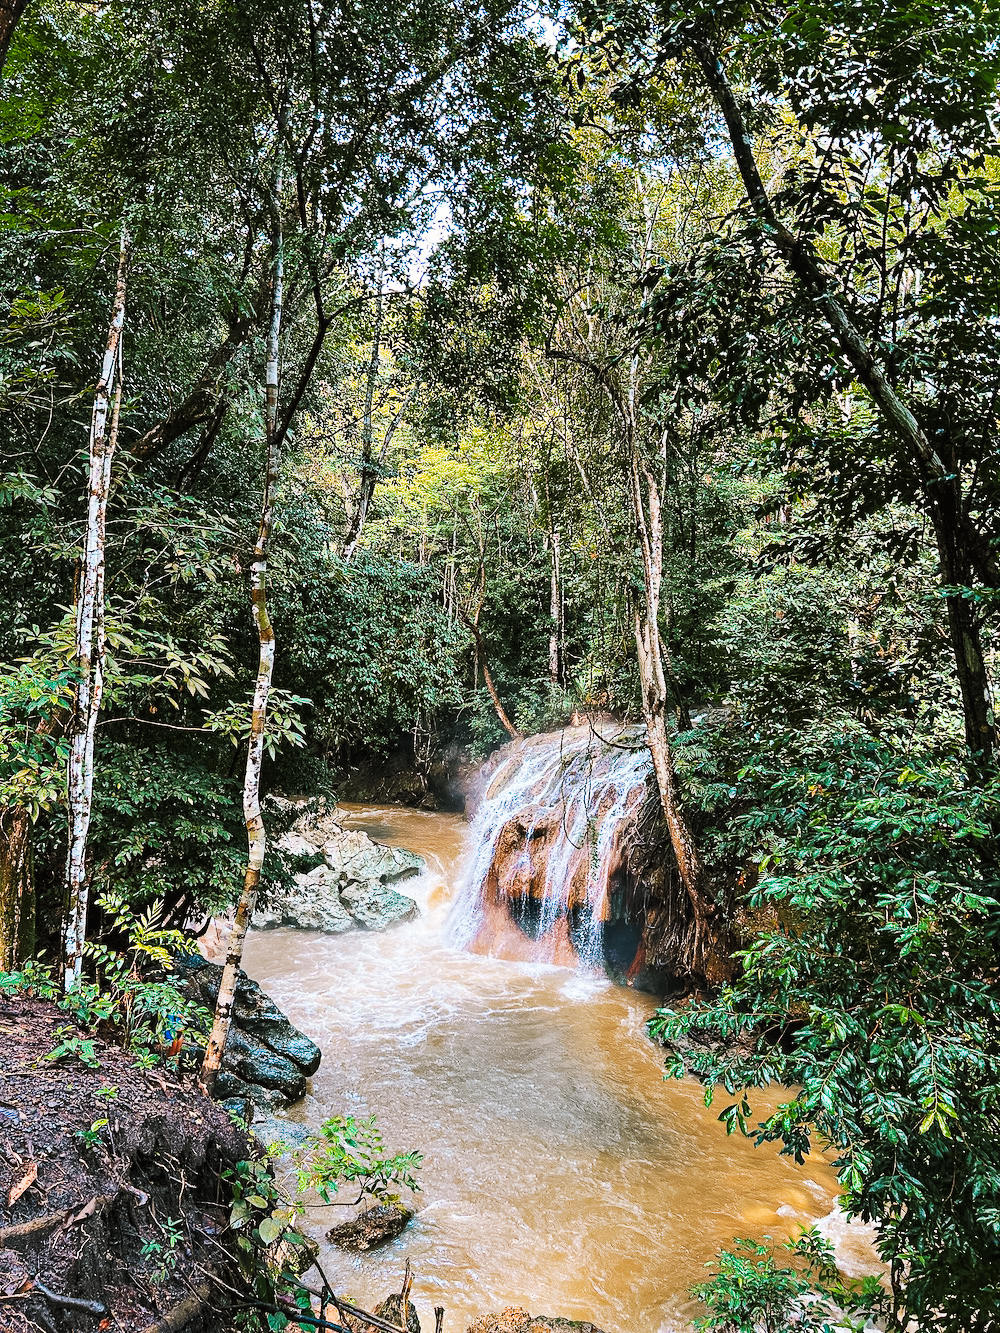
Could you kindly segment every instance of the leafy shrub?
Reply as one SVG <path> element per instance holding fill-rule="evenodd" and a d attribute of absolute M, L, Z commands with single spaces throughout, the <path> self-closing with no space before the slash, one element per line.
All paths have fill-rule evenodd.
<path fill-rule="evenodd" d="M 757 751 L 731 779 L 738 810 L 728 836 L 755 850 L 759 881 L 745 903 L 765 924 L 741 956 L 742 976 L 712 1000 L 658 1013 L 651 1030 L 664 1041 L 701 1033 L 723 1042 L 687 1057 L 686 1064 L 715 1088 L 739 1095 L 720 1114 L 728 1129 L 778 1143 L 801 1161 L 816 1138 L 833 1147 L 847 1213 L 878 1222 L 878 1247 L 889 1268 L 900 1326 L 913 1316 L 923 1329 L 975 1333 L 994 1328 L 1000 1309 L 1000 1004 L 996 987 L 996 953 L 1000 932 L 1000 780 L 979 781 L 953 756 L 855 732 L 816 731 L 806 737 L 778 736 Z M 775 1082 L 797 1089 L 770 1117 L 754 1125 L 748 1090 Z M 679 1075 L 686 1063 L 676 1056 L 668 1068 Z"/>

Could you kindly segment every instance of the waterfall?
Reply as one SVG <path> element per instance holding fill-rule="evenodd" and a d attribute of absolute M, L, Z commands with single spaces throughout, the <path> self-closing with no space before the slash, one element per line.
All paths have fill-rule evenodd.
<path fill-rule="evenodd" d="M 490 955 L 627 972 L 640 947 L 641 922 L 630 908 L 630 886 L 623 842 L 647 796 L 652 760 L 635 727 L 603 738 L 587 726 L 528 738 L 503 747 L 484 769 L 470 832 L 469 870 L 454 904 L 448 929 L 452 944 Z"/>

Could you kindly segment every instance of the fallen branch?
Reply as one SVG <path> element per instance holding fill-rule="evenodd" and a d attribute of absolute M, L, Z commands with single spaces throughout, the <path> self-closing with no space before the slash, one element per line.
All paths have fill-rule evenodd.
<path fill-rule="evenodd" d="M 203 1305 L 207 1304 L 212 1292 L 212 1282 L 208 1278 L 159 1319 L 145 1328 L 141 1333 L 180 1333 L 200 1311 Z"/>
<path fill-rule="evenodd" d="M 90 1209 L 89 1203 L 79 1210 L 75 1208 L 40 1216 L 29 1221 L 0 1228 L 0 1249 L 7 1248 L 10 1242 L 28 1238 L 61 1225 L 68 1227 L 90 1215 L 98 1207 L 103 1207 L 113 1201 L 114 1195 L 96 1196 L 94 1201 L 95 1209 Z"/>
<path fill-rule="evenodd" d="M 97 1316 L 104 1316 L 107 1312 L 106 1307 L 99 1302 L 65 1296 L 54 1292 L 35 1277 L 33 1280 L 35 1289 L 51 1303 L 57 1306 L 85 1312 Z"/>

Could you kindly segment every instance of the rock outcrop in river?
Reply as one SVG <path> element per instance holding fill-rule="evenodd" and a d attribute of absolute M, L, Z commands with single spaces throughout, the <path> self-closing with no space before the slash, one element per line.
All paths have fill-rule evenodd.
<path fill-rule="evenodd" d="M 322 808 L 319 813 L 305 813 L 278 844 L 287 854 L 316 863 L 297 875 L 291 889 L 271 890 L 253 917 L 254 930 L 284 926 L 338 934 L 357 929 L 380 931 L 417 916 L 417 903 L 395 887 L 420 873 L 425 868 L 422 858 L 408 851 L 376 843 L 363 832 L 343 827 L 336 811 Z"/>
<path fill-rule="evenodd" d="M 306 1079 L 317 1071 L 321 1061 L 321 1049 L 307 1036 L 295 1028 L 258 984 L 241 971 L 238 976 L 232 1024 L 226 1044 L 221 1070 L 216 1079 L 214 1093 L 219 1100 L 248 1099 L 260 1108 L 277 1109 L 301 1098 L 306 1090 Z M 212 1011 L 217 1000 L 222 967 L 197 955 L 174 960 L 177 980 L 191 997 Z"/>
<path fill-rule="evenodd" d="M 454 943 L 495 956 L 601 969 L 615 979 L 658 994 L 723 980 L 732 973 L 730 955 L 723 947 L 710 957 L 711 969 L 694 976 L 687 970 L 685 940 L 692 925 L 690 905 L 679 878 L 663 820 L 643 727 L 622 728 L 609 722 L 523 738 L 499 749 L 483 769 L 469 797 L 475 860 L 451 918 Z"/>
<path fill-rule="evenodd" d="M 637 823 L 651 796 L 651 758 L 638 731 L 615 728 L 607 741 L 587 726 L 523 739 L 501 748 L 484 768 L 472 794 L 474 864 L 452 920 L 455 941 L 480 952 L 571 965 L 579 961 L 651 989 L 660 989 L 660 978 L 650 975 L 645 952 L 645 905 L 643 887 L 633 874 L 628 855 Z"/>

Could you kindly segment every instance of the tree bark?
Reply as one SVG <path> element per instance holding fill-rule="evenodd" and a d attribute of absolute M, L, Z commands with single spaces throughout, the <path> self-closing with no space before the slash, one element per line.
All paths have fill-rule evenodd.
<path fill-rule="evenodd" d="M 662 584 L 662 518 L 659 486 L 648 465 L 641 458 L 630 430 L 629 459 L 630 489 L 643 563 L 644 597 L 633 613 L 644 721 L 662 808 L 680 878 L 694 914 L 694 930 L 687 961 L 693 971 L 702 971 L 710 938 L 708 923 L 716 910 L 703 864 L 683 808 L 677 783 L 667 727 L 668 691 L 664 649 L 659 630 L 659 607 Z"/>
<path fill-rule="evenodd" d="M 102 700 L 105 638 L 104 603 L 106 515 L 112 465 L 117 440 L 122 384 L 121 336 L 125 316 L 127 235 L 122 227 L 115 299 L 100 379 L 97 386 L 90 433 L 88 516 L 77 606 L 75 659 L 79 674 L 71 726 L 68 774 L 69 837 L 66 878 L 68 909 L 65 938 L 65 988 L 68 992 L 79 983 L 81 972 L 89 892 L 86 858 L 93 789 L 95 731 Z"/>
<path fill-rule="evenodd" d="M 29 6 L 30 0 L 0 0 L 0 73 L 2 73 L 14 31 L 20 19 Z"/>
<path fill-rule="evenodd" d="M 548 652 L 548 671 L 550 683 L 554 688 L 560 684 L 560 669 L 562 626 L 560 583 L 560 536 L 558 528 L 552 527 L 549 539 L 550 561 L 550 628 Z"/>
<path fill-rule="evenodd" d="M 35 902 L 29 815 L 27 809 L 15 807 L 0 814 L 0 972 L 15 971 L 24 959 L 31 956 L 34 950 L 34 936 Z"/>
<path fill-rule="evenodd" d="M 248 318 L 234 322 L 227 338 L 212 356 L 188 396 L 130 447 L 129 452 L 138 459 L 147 460 L 153 458 L 192 427 L 213 420 L 219 412 L 222 379 L 225 368 L 253 330 L 255 320 Z"/>
<path fill-rule="evenodd" d="M 267 579 L 268 559 L 280 465 L 281 438 L 278 428 L 278 371 L 284 292 L 284 256 L 279 207 L 280 183 L 275 192 L 276 230 L 274 274 L 265 374 L 265 406 L 266 464 L 261 516 L 251 569 L 252 609 L 258 634 L 259 656 L 244 782 L 243 807 L 248 839 L 248 859 L 222 974 L 213 1024 L 200 1074 L 201 1087 L 210 1094 L 221 1064 L 229 1032 L 244 942 L 256 902 L 267 843 L 260 805 L 260 778 L 264 754 L 265 726 L 275 655 L 275 639 L 267 605 Z"/>
<path fill-rule="evenodd" d="M 361 458 L 359 470 L 359 488 L 351 520 L 342 551 L 342 559 L 348 563 L 352 559 L 365 524 L 377 481 L 377 473 L 373 451 L 373 412 L 374 394 L 381 363 L 380 353 L 383 322 L 383 291 L 380 283 L 376 299 L 375 327 L 373 332 L 371 355 L 366 377 L 366 388 L 361 429 Z"/>
<path fill-rule="evenodd" d="M 522 734 L 510 720 L 505 710 L 489 670 L 485 647 L 481 633 L 475 620 L 463 615 L 462 618 L 472 634 L 476 645 L 476 661 L 483 674 L 483 678 L 498 718 L 504 728 L 512 740 L 522 739 Z"/>

